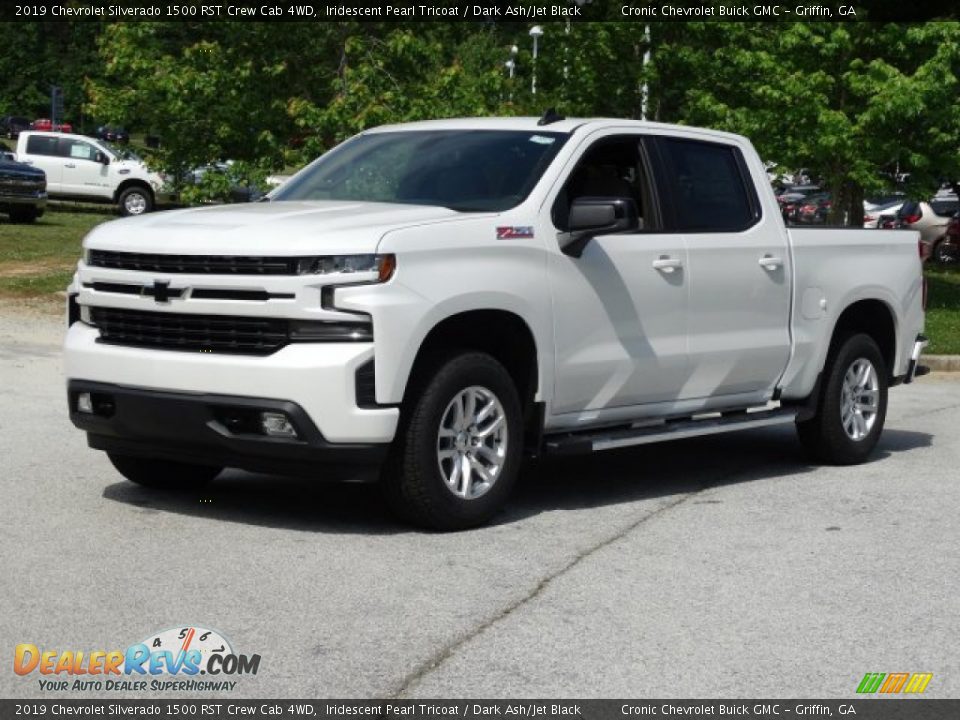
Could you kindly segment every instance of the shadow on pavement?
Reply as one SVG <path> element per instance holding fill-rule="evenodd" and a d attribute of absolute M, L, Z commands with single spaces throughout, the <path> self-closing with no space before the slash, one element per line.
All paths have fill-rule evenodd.
<path fill-rule="evenodd" d="M 495 519 L 495 524 L 509 524 L 547 511 L 595 508 L 699 491 L 707 488 L 793 476 L 802 483 L 802 475 L 818 470 L 803 453 L 792 428 L 775 428 L 706 437 L 528 464 L 522 469 L 520 481 L 506 511 Z M 175 492 L 144 488 L 122 480 L 104 488 L 104 498 L 139 508 L 143 512 L 171 512 L 223 521 L 315 532 L 354 534 L 391 534 L 415 531 L 391 517 L 375 485 L 290 478 L 229 470 L 201 491 Z M 892 455 L 932 445 L 932 435 L 887 428 L 869 463 L 880 462 Z"/>

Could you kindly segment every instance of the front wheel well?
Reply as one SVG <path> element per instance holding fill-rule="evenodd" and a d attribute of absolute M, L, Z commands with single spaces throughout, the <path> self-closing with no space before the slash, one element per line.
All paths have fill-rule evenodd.
<path fill-rule="evenodd" d="M 154 192 L 148 183 L 142 180 L 134 179 L 129 179 L 123 181 L 114 192 L 113 201 L 115 203 L 119 202 L 120 197 L 124 191 L 131 187 L 140 187 L 147 191 L 153 200 Z"/>
<path fill-rule="evenodd" d="M 456 314 L 446 318 L 433 327 L 422 342 L 412 367 L 404 396 L 405 403 L 421 381 L 436 367 L 437 363 L 458 351 L 472 350 L 488 353 L 502 364 L 513 379 L 525 411 L 530 407 L 538 387 L 538 368 L 536 344 L 530 328 L 520 316 L 506 310 L 476 310 Z"/>
<path fill-rule="evenodd" d="M 845 309 L 838 319 L 831 340 L 830 352 L 833 353 L 842 341 L 852 334 L 863 333 L 869 335 L 879 347 L 891 379 L 896 373 L 895 367 L 897 347 L 896 327 L 893 314 L 889 307 L 882 301 L 874 299 L 856 301 Z"/>

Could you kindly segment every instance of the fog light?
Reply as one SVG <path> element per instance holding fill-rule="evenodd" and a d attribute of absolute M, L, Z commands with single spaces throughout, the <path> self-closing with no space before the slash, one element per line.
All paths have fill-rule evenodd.
<path fill-rule="evenodd" d="M 283 437 L 294 438 L 298 436 L 296 430 L 285 414 L 273 412 L 263 412 L 261 415 L 261 424 L 264 434 L 276 437 Z"/>
<path fill-rule="evenodd" d="M 92 414 L 94 413 L 92 398 L 91 394 L 87 392 L 78 393 L 77 400 L 77 411 L 81 413 Z"/>

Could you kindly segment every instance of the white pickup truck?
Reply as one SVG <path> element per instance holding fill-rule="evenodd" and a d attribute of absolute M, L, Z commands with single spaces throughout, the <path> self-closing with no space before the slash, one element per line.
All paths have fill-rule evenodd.
<path fill-rule="evenodd" d="M 377 477 L 402 516 L 428 527 L 453 530 L 483 523 L 505 504 L 525 456 L 588 452 L 782 423 L 796 423 L 802 443 L 821 461 L 843 464 L 865 461 L 883 430 L 889 386 L 913 380 L 923 346 L 924 288 L 916 232 L 785 228 L 759 156 L 744 137 L 706 130 L 633 121 L 549 117 L 445 120 L 375 128 L 350 139 L 306 167 L 263 202 L 177 211 L 101 224 L 88 235 L 69 297 L 65 351 L 70 418 L 131 482 L 163 487 L 190 486 L 210 480 L 227 467 L 324 477 Z"/>
<path fill-rule="evenodd" d="M 53 132 L 25 131 L 19 134 L 16 154 L 18 161 L 42 169 L 47 175 L 47 194 L 53 198 L 117 204 L 122 215 L 129 216 L 141 215 L 174 199 L 165 177 L 149 169 L 138 156 L 127 148 L 86 136 Z"/>

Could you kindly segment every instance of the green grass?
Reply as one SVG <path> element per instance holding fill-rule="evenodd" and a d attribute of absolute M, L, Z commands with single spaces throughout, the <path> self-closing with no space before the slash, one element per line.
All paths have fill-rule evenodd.
<path fill-rule="evenodd" d="M 81 253 L 81 240 L 91 228 L 114 217 L 113 214 L 84 212 L 59 212 L 49 210 L 33 224 L 11 224 L 4 215 L 0 215 L 0 297 L 33 297 L 47 295 L 66 288 Z"/>
<path fill-rule="evenodd" d="M 926 318 L 925 333 L 930 339 L 930 344 L 925 351 L 930 354 L 960 354 L 960 268 L 928 269 L 926 273 L 928 281 L 928 302 Z"/>

